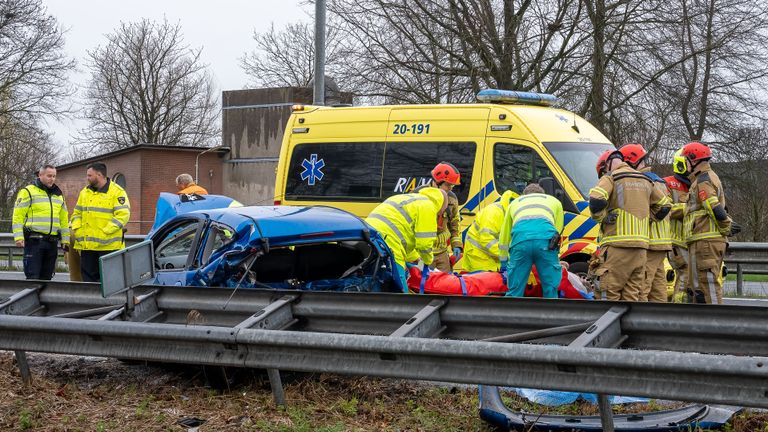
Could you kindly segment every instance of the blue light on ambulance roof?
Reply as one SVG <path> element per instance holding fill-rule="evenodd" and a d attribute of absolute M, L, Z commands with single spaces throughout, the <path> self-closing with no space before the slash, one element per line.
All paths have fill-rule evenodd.
<path fill-rule="evenodd" d="M 479 92 L 476 97 L 479 102 L 496 103 L 524 104 L 544 106 L 551 106 L 557 102 L 557 97 L 551 94 L 528 92 L 507 90 L 491 89 L 487 89 Z"/>

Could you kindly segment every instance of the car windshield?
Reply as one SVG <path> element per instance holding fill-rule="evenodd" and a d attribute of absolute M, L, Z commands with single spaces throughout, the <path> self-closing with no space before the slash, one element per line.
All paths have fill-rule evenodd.
<path fill-rule="evenodd" d="M 597 176 L 595 168 L 599 155 L 606 150 L 612 150 L 616 148 L 611 144 L 603 143 L 559 142 L 543 143 L 585 199 L 589 193 L 589 189 L 593 187 L 597 182 Z"/>

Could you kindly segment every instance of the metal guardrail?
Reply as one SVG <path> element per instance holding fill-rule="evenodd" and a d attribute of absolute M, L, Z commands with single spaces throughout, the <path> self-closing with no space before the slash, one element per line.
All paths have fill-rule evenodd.
<path fill-rule="evenodd" d="M 344 293 L 143 286 L 135 289 L 133 313 L 128 315 L 124 297 L 101 298 L 98 284 L 1 280 L 0 285 L 0 349 L 103 356 L 155 361 L 369 375 L 373 376 L 630 395 L 699 402 L 709 402 L 768 408 L 768 315 L 759 307 L 527 299 L 424 296 L 393 294 Z"/>
<path fill-rule="evenodd" d="M 768 274 L 768 243 L 750 242 L 730 242 L 725 258 L 725 265 L 731 270 L 735 265 L 736 271 L 736 289 L 737 295 L 742 296 L 743 292 L 744 274 L 749 274 L 764 275 Z"/>
<path fill-rule="evenodd" d="M 20 269 L 22 268 L 21 264 L 23 256 L 23 247 L 16 246 L 12 233 L 0 233 L 0 256 L 5 257 L 7 268 L 15 268 Z M 130 246 L 139 243 L 145 239 L 145 235 L 126 235 L 125 238 L 126 246 Z M 63 264 L 63 251 L 59 248 L 58 260 L 57 264 Z"/>

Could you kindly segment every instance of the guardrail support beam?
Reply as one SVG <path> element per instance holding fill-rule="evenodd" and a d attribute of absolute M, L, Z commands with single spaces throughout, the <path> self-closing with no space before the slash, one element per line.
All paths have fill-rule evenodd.
<path fill-rule="evenodd" d="M 442 300 L 433 300 L 418 312 L 404 324 L 392 333 L 389 337 L 404 337 L 427 338 L 437 337 L 446 327 L 441 323 L 439 310 L 447 303 Z"/>
<path fill-rule="evenodd" d="M 271 303 L 247 319 L 238 324 L 235 328 L 240 329 L 246 329 L 254 327 L 267 330 L 281 330 L 289 327 L 298 321 L 294 316 L 292 312 L 292 304 L 299 296 L 285 296 Z M 279 406 L 285 406 L 285 400 L 284 391 L 279 370 L 274 368 L 268 368 L 267 373 L 275 404 Z"/>
<path fill-rule="evenodd" d="M 743 296 L 743 269 L 741 263 L 737 263 L 737 275 L 736 288 L 737 294 L 739 297 Z"/>

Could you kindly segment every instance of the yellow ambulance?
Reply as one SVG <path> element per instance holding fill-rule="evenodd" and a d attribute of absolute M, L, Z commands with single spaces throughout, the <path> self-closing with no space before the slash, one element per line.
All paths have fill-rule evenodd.
<path fill-rule="evenodd" d="M 390 196 L 408 192 L 430 181 L 430 170 L 439 162 L 446 161 L 455 165 L 461 173 L 461 185 L 454 189 L 461 206 L 462 228 L 465 232 L 477 211 L 497 200 L 504 191 L 511 190 L 519 194 L 528 183 L 538 182 L 551 194 L 560 199 L 566 212 L 561 254 L 575 272 L 585 271 L 589 255 L 595 251 L 598 225 L 589 218 L 588 191 L 597 181 L 595 167 L 598 156 L 605 150 L 615 148 L 608 139 L 587 121 L 571 112 L 551 106 L 557 101 L 553 95 L 501 90 L 483 90 L 477 96 L 477 104 L 399 105 L 393 106 L 343 107 L 295 106 L 286 126 L 276 175 L 275 204 L 296 205 L 325 205 L 340 208 L 364 217 L 378 204 Z"/>

